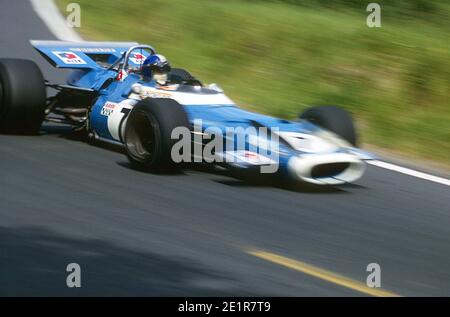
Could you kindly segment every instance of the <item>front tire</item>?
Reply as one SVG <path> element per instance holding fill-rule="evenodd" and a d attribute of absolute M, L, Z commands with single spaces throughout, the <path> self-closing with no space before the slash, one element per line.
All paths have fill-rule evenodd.
<path fill-rule="evenodd" d="M 46 105 L 46 90 L 45 81 L 39 67 L 32 61 L 20 59 L 0 59 L 0 132 L 14 134 L 35 134 L 39 131 L 45 115 L 44 113 Z"/>
<path fill-rule="evenodd" d="M 186 70 L 181 68 L 174 68 L 169 72 L 168 77 L 168 81 L 173 84 L 183 84 L 194 85 L 198 85 L 202 86 L 202 83 L 190 73 Z"/>
<path fill-rule="evenodd" d="M 172 130 L 178 127 L 184 127 L 189 129 L 189 122 L 186 114 L 182 106 L 174 100 L 161 98 L 143 100 L 136 104 L 128 117 L 124 133 L 124 140 L 127 156 L 132 165 L 138 169 L 156 172 L 163 171 L 176 166 L 171 157 L 171 152 L 173 145 L 178 141 L 171 138 Z"/>
<path fill-rule="evenodd" d="M 308 121 L 332 132 L 338 135 L 351 144 L 355 146 L 357 145 L 357 135 L 353 120 L 351 116 L 347 111 L 342 108 L 334 106 L 320 106 L 316 107 L 311 107 L 301 114 L 300 118 Z"/>
<path fill-rule="evenodd" d="M 169 81 L 175 83 L 179 83 L 185 81 L 195 80 L 195 77 L 190 74 L 187 70 L 180 68 L 171 68 L 173 69 L 169 72 L 168 77 Z"/>

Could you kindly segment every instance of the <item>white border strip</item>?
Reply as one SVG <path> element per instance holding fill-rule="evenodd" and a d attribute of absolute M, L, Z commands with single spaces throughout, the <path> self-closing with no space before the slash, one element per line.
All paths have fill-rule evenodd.
<path fill-rule="evenodd" d="M 83 40 L 77 33 L 74 29 L 68 26 L 65 19 L 55 4 L 53 0 L 30 0 L 32 6 L 34 10 L 40 18 L 46 25 L 51 32 L 60 40 L 67 41 L 81 42 Z"/>
<path fill-rule="evenodd" d="M 388 163 L 376 160 L 372 160 L 370 161 L 365 161 L 369 164 L 386 169 L 398 172 L 404 174 L 412 176 L 426 180 L 441 184 L 448 186 L 450 186 L 450 180 L 445 178 L 439 177 L 421 172 L 417 171 L 407 168 Z"/>

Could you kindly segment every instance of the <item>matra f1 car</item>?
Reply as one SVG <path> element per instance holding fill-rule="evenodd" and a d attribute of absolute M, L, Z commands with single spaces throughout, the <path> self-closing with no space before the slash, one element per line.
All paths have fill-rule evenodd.
<path fill-rule="evenodd" d="M 251 170 L 269 164 L 277 164 L 276 174 L 291 180 L 321 185 L 336 185 L 355 181 L 361 177 L 365 170 L 364 160 L 371 159 L 370 155 L 356 148 L 357 137 L 351 117 L 344 109 L 332 106 L 313 107 L 307 110 L 295 121 L 288 121 L 243 110 L 230 100 L 216 84 L 205 86 L 186 70 L 174 68 L 169 72 L 167 85 L 160 86 L 153 81 L 144 80 L 139 71 L 145 59 L 156 52 L 153 47 L 136 43 L 108 42 L 85 42 L 31 41 L 32 45 L 49 63 L 58 68 L 73 70 L 64 86 L 46 82 L 38 66 L 32 61 L 17 59 L 0 59 L 0 129 L 2 133 L 36 134 L 44 121 L 70 125 L 73 129 L 85 132 L 94 139 L 124 146 L 129 160 L 137 167 L 152 170 L 176 166 L 179 162 L 174 159 L 172 150 L 177 141 L 173 136 L 173 130 L 182 126 L 190 131 L 192 144 L 196 143 L 195 135 L 208 135 L 208 128 L 214 127 L 219 130 L 225 142 L 231 137 L 225 132 L 230 128 L 266 128 L 278 138 L 272 139 L 269 134 L 257 135 L 256 139 L 265 138 L 267 142 L 254 142 L 255 137 L 244 138 L 245 142 L 231 142 L 232 147 L 215 148 L 213 155 L 217 158 L 234 158 L 234 160 L 209 161 L 236 170 Z M 269 157 L 260 144 L 273 143 L 276 139 L 276 161 Z M 47 98 L 47 88 L 57 89 L 57 94 Z M 195 122 L 202 122 L 201 131 L 195 131 Z M 200 140 L 204 147 L 207 137 Z"/>

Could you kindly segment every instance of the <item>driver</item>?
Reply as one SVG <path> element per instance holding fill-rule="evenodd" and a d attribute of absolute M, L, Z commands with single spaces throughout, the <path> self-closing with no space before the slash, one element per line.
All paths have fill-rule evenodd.
<path fill-rule="evenodd" d="M 143 79 L 148 81 L 153 80 L 159 85 L 163 86 L 167 85 L 168 79 L 168 73 L 170 72 L 171 68 L 170 64 L 164 56 L 159 54 L 154 54 L 147 57 L 142 66 L 142 73 Z"/>

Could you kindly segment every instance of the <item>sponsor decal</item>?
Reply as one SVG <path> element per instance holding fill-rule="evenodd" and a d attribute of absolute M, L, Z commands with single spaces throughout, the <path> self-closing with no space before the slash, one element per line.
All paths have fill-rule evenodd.
<path fill-rule="evenodd" d="M 236 158 L 238 161 L 242 161 L 249 164 L 254 165 L 276 164 L 276 161 L 273 160 L 266 156 L 259 154 L 255 152 L 247 151 L 243 150 L 245 151 L 240 150 L 242 151 L 237 151 L 233 152 L 227 151 L 226 155 L 227 154 L 230 154 L 231 156 Z M 228 155 L 225 157 L 229 159 Z"/>
<path fill-rule="evenodd" d="M 74 52 L 66 51 L 53 51 L 51 52 L 66 64 L 73 65 L 79 65 L 88 64 L 82 58 L 75 53 Z"/>
<path fill-rule="evenodd" d="M 156 89 L 161 90 L 174 91 L 178 89 L 179 85 L 175 84 L 177 85 L 174 85 L 160 86 Z"/>
<path fill-rule="evenodd" d="M 161 90 L 149 87 L 143 87 L 143 89 L 140 96 L 141 96 L 142 99 L 149 98 L 171 98 L 172 95 L 170 93 L 162 91 Z"/>
<path fill-rule="evenodd" d="M 73 51 L 87 53 L 113 53 L 117 51 L 113 48 L 70 48 L 71 51 Z"/>
<path fill-rule="evenodd" d="M 138 52 L 132 54 L 132 55 L 133 56 L 128 59 L 133 63 L 137 65 L 142 65 L 146 58 L 146 56 L 140 53 L 136 53 Z"/>
<path fill-rule="evenodd" d="M 122 69 L 117 76 L 117 80 L 122 81 L 128 76 L 128 73 L 124 70 Z"/>
<path fill-rule="evenodd" d="M 101 115 L 108 116 L 108 117 L 114 112 L 114 108 L 115 110 L 117 104 L 115 103 L 110 102 L 106 102 L 104 106 L 102 107 L 101 111 Z"/>

